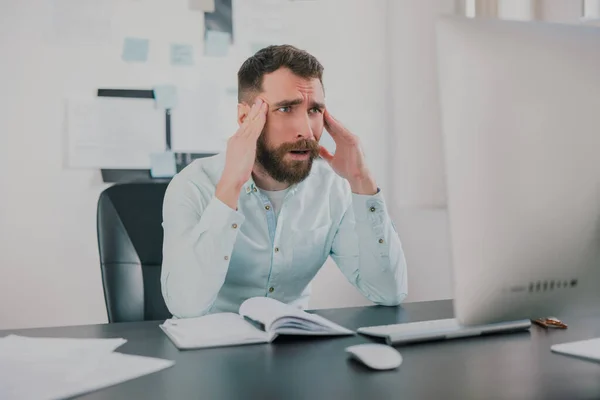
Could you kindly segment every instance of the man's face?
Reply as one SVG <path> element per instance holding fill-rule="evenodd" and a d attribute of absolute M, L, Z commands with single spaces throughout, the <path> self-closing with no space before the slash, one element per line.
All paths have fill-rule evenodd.
<path fill-rule="evenodd" d="M 313 161 L 319 154 L 319 147 L 318 143 L 323 131 L 324 93 L 320 81 L 316 78 L 306 79 L 296 76 L 288 68 L 282 68 L 263 77 L 263 91 L 259 96 L 269 105 L 265 127 L 257 142 L 257 160 L 274 180 L 291 184 L 297 183 L 305 179 L 310 172 Z"/>

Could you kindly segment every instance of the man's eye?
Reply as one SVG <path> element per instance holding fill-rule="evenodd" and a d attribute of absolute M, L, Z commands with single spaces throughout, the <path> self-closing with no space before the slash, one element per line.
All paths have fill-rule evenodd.
<path fill-rule="evenodd" d="M 320 108 L 316 107 L 313 108 L 308 111 L 311 113 L 321 113 L 323 112 Z"/>
<path fill-rule="evenodd" d="M 281 112 L 287 113 L 291 111 L 291 107 L 287 106 L 285 107 L 281 107 L 277 110 Z"/>

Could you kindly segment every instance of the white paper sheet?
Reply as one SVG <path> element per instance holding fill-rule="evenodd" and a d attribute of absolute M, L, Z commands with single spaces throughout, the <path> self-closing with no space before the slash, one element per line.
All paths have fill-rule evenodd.
<path fill-rule="evenodd" d="M 48 362 L 44 360 L 28 362 L 17 359 L 0 359 L 0 398 L 4 399 L 21 400 L 31 399 L 39 400 L 68 398 L 111 386 L 152 373 L 165 369 L 173 365 L 173 361 L 115 353 L 110 353 L 93 357 L 74 360 L 65 359 Z"/>
<path fill-rule="evenodd" d="M 17 400 L 34 399 L 39 400 L 68 398 L 110 386 L 170 367 L 175 363 L 167 360 L 127 355 L 112 351 L 127 341 L 123 339 L 87 339 L 33 338 L 13 336 L 0 339 L 0 399 L 13 399 Z"/>
<path fill-rule="evenodd" d="M 52 0 L 54 5 L 53 10 L 53 16 L 55 39 L 61 42 L 94 44 L 110 42 L 112 31 L 111 19 L 114 13 L 115 5 L 115 0 Z"/>
<path fill-rule="evenodd" d="M 10 335 L 0 339 L 0 358 L 14 357 L 31 359 L 50 358 L 70 358 L 75 356 L 84 357 L 94 355 L 111 353 L 127 341 L 121 338 L 109 339 L 81 339 L 59 338 L 38 338 L 14 335 Z"/>
<path fill-rule="evenodd" d="M 289 2 L 284 0 L 233 0 L 233 17 L 235 37 L 235 41 L 237 45 L 246 47 L 249 52 L 256 49 L 256 43 L 267 44 L 281 44 L 284 32 L 284 17 L 286 9 L 289 5 Z"/>
<path fill-rule="evenodd" d="M 155 102 L 151 99 L 130 99 L 101 97 L 90 99 L 69 99 L 67 107 L 68 153 L 68 165 L 73 168 L 95 168 L 150 169 L 150 154 L 163 151 L 166 145 L 165 110 L 155 108 Z"/>

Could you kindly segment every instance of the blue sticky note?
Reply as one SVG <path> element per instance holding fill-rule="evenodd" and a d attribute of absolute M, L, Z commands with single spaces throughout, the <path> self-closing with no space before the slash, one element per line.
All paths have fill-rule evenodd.
<path fill-rule="evenodd" d="M 138 38 L 126 37 L 124 40 L 123 51 L 122 56 L 122 60 L 128 62 L 146 62 L 148 58 L 149 46 L 149 39 L 144 39 Z"/>
<path fill-rule="evenodd" d="M 173 43 L 170 48 L 171 62 L 172 65 L 181 66 L 194 66 L 194 61 L 193 46 L 188 44 L 177 44 Z"/>
<path fill-rule="evenodd" d="M 164 152 L 162 153 L 154 153 L 150 155 L 151 167 L 150 173 L 153 178 L 169 178 L 173 177 L 176 173 L 176 164 L 175 157 L 174 153 L 170 152 Z"/>
<path fill-rule="evenodd" d="M 228 55 L 229 47 L 231 42 L 231 38 L 230 34 L 226 32 L 222 32 L 218 31 L 208 30 L 206 33 L 206 37 L 204 47 L 204 55 L 210 57 L 224 57 Z"/>
<path fill-rule="evenodd" d="M 158 108 L 167 109 L 172 109 L 176 107 L 178 102 L 177 87 L 174 85 L 158 85 L 153 88 L 156 105 Z"/>

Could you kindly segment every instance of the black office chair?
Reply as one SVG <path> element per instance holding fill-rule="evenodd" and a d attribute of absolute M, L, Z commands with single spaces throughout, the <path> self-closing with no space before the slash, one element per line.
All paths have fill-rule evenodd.
<path fill-rule="evenodd" d="M 97 230 L 103 286 L 109 322 L 126 322 L 150 320 L 163 320 L 171 317 L 162 297 L 160 279 L 162 259 L 163 230 L 162 225 L 162 208 L 164 196 L 168 183 L 129 183 L 115 185 L 103 191 L 99 198 L 97 212 Z"/>

